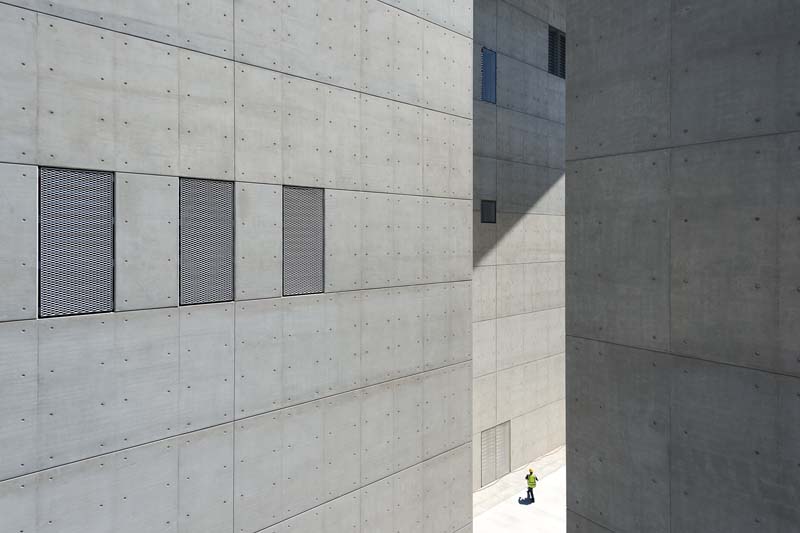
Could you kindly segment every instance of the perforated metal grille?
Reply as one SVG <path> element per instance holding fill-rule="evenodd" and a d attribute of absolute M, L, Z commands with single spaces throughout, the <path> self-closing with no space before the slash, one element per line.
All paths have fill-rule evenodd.
<path fill-rule="evenodd" d="M 481 49 L 481 100 L 496 104 L 496 52 L 485 47 Z"/>
<path fill-rule="evenodd" d="M 548 67 L 550 73 L 565 79 L 566 48 L 565 37 L 565 33 L 551 26 L 549 29 L 549 48 Z"/>
<path fill-rule="evenodd" d="M 283 225 L 284 229 L 283 268 L 283 293 L 287 296 L 324 292 L 324 190 L 319 188 L 283 187 Z"/>
<path fill-rule="evenodd" d="M 182 178 L 180 182 L 180 301 L 182 305 L 228 301 L 233 299 L 233 237 L 234 225 L 233 182 Z"/>
<path fill-rule="evenodd" d="M 109 172 L 40 168 L 40 280 L 39 313 L 41 317 L 59 316 L 113 311 L 114 259 L 114 174 Z"/>

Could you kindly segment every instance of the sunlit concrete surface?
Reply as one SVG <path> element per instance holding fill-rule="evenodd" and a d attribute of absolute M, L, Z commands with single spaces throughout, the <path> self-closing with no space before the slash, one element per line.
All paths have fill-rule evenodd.
<path fill-rule="evenodd" d="M 510 533 L 564 533 L 566 529 L 566 481 L 565 448 L 561 447 L 551 453 L 537 459 L 524 468 L 514 471 L 473 494 L 474 533 L 493 533 L 497 532 Z M 534 493 L 535 503 L 525 504 L 527 486 L 524 477 L 529 467 L 533 468 L 539 479 Z"/>

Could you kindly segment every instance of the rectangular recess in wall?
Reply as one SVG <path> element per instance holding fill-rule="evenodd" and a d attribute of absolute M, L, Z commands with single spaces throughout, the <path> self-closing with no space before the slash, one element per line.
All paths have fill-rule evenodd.
<path fill-rule="evenodd" d="M 180 304 L 184 305 L 228 301 L 233 300 L 234 272 L 233 268 L 234 238 L 234 191 L 232 182 L 215 180 L 181 178 L 179 207 L 180 213 Z"/>
<path fill-rule="evenodd" d="M 492 482 L 510 472 L 510 420 L 481 432 L 481 486 L 484 486 Z"/>
<path fill-rule="evenodd" d="M 481 100 L 492 103 L 496 103 L 496 52 L 490 49 L 483 47 L 481 50 Z"/>
<path fill-rule="evenodd" d="M 496 201 L 490 200 L 481 200 L 481 223 L 496 223 Z"/>
<path fill-rule="evenodd" d="M 324 211 L 324 189 L 319 188 L 284 186 L 283 191 L 283 295 L 288 296 L 319 293 L 324 292 L 324 246 L 325 242 Z"/>
<path fill-rule="evenodd" d="M 566 61 L 566 52 L 565 33 L 551 26 L 549 28 L 549 41 L 548 67 L 549 73 L 565 79 L 566 69 L 565 65 Z"/>
<path fill-rule="evenodd" d="M 110 172 L 49 168 L 41 168 L 39 175 L 40 182 L 39 229 L 39 317 L 48 317 L 107 312 L 113 311 L 114 301 L 114 174 Z"/>

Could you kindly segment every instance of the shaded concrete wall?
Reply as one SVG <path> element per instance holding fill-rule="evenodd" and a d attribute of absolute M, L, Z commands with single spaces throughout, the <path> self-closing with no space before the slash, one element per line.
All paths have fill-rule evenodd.
<path fill-rule="evenodd" d="M 800 12 L 796 3 L 665 0 L 602 2 L 574 0 L 568 4 L 567 213 L 567 418 L 569 531 L 670 531 L 693 532 L 796 531 L 800 522 L 800 338 L 797 327 L 800 310 L 800 66 Z"/>
<path fill-rule="evenodd" d="M 479 0 L 475 2 L 474 81 L 474 178 L 473 361 L 473 490 L 481 486 L 481 432 L 510 420 L 510 469 L 515 469 L 564 443 L 564 79 L 548 73 L 548 26 L 565 29 L 564 1 L 529 1 Z M 481 101 L 481 50 L 483 46 L 497 52 L 497 104 Z M 480 200 L 496 200 L 497 224 L 480 223 Z"/>
<path fill-rule="evenodd" d="M 0 530 L 4 532 L 219 532 L 464 531 L 471 529 L 471 494 L 467 483 L 471 465 L 472 5 L 468 1 L 382 2 L 375 0 L 268 2 L 245 0 L 110 2 L 31 0 L 0 4 L 0 280 Z M 37 320 L 38 166 L 42 165 L 116 171 L 116 300 L 114 313 Z M 236 181 L 235 302 L 178 307 L 178 180 L 182 176 Z M 326 187 L 326 294 L 281 298 L 282 183 Z"/>

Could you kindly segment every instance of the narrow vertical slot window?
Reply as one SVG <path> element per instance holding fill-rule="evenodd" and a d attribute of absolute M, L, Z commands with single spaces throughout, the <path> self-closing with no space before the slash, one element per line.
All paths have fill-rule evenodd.
<path fill-rule="evenodd" d="M 39 234 L 40 253 L 39 264 L 40 274 L 39 317 L 49 317 L 114 311 L 114 174 L 110 172 L 48 168 L 40 168 L 40 199 Z"/>
<path fill-rule="evenodd" d="M 319 188 L 284 186 L 283 191 L 283 295 L 288 296 L 319 293 L 324 292 L 324 249 L 325 245 L 324 222 L 324 190 Z"/>
<path fill-rule="evenodd" d="M 566 70 L 565 64 L 566 62 L 566 50 L 565 33 L 550 25 L 549 32 L 548 69 L 550 74 L 565 78 Z"/>
<path fill-rule="evenodd" d="M 492 103 L 496 103 L 496 52 L 485 47 L 481 49 L 481 100 Z"/>
<path fill-rule="evenodd" d="M 234 234 L 234 217 L 233 182 L 226 181 L 180 178 L 180 304 L 184 305 L 228 301 L 233 300 L 234 276 L 233 272 Z"/>

